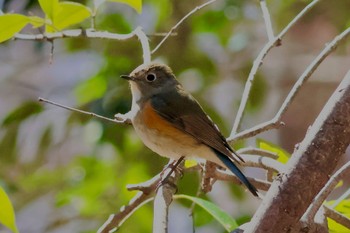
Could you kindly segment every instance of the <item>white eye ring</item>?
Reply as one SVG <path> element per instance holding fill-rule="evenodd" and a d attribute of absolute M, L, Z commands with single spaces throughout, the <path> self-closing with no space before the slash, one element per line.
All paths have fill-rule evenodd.
<path fill-rule="evenodd" d="M 153 73 L 149 73 L 148 75 L 147 73 L 146 80 L 146 81 L 151 82 L 155 81 L 157 78 L 155 74 Z"/>

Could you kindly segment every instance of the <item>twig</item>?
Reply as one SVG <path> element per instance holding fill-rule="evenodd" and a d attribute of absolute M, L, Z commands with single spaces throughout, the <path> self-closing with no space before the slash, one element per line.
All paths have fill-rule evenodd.
<path fill-rule="evenodd" d="M 235 135 L 235 131 L 233 131 L 227 141 L 233 141 L 244 138 L 253 136 L 272 128 L 277 127 L 281 125 L 281 119 L 283 115 L 287 110 L 289 106 L 294 99 L 296 95 L 300 90 L 303 85 L 310 77 L 318 67 L 325 59 L 328 55 L 336 49 L 340 42 L 344 41 L 350 34 L 350 27 L 344 31 L 340 34 L 335 37 L 320 53 L 312 62 L 298 79 L 298 80 L 294 85 L 292 89 L 289 93 L 279 110 L 273 119 L 267 122 L 260 125 L 260 127 L 255 126 L 254 128 L 247 130 Z M 236 127 L 233 128 L 236 129 Z"/>
<path fill-rule="evenodd" d="M 343 215 L 337 211 L 330 208 L 326 206 L 324 206 L 326 216 L 332 219 L 338 223 L 350 229 L 350 219 Z"/>
<path fill-rule="evenodd" d="M 160 173 L 155 176 L 147 181 L 140 184 L 134 185 L 130 185 L 126 188 L 130 191 L 138 190 L 141 191 L 137 193 L 134 198 L 130 201 L 128 205 L 122 207 L 119 213 L 110 215 L 107 221 L 102 225 L 98 231 L 98 233 L 110 233 L 116 231 L 125 221 L 132 214 L 139 208 L 153 199 L 151 196 L 154 192 L 160 180 Z"/>
<path fill-rule="evenodd" d="M 244 155 L 244 159 L 245 161 L 244 166 L 262 168 L 268 171 L 271 171 L 279 173 L 284 173 L 286 170 L 286 165 L 279 162 L 277 160 L 266 157 L 258 156 L 256 155 L 246 154 Z"/>
<path fill-rule="evenodd" d="M 224 181 L 228 181 L 232 183 L 241 185 L 242 184 L 240 180 L 235 176 L 231 173 L 227 171 L 224 171 L 216 169 L 214 173 L 213 174 L 213 178 L 215 178 L 217 180 Z M 253 178 L 248 178 L 248 179 L 257 189 L 266 191 L 270 188 L 271 184 L 270 182 L 265 181 Z"/>
<path fill-rule="evenodd" d="M 242 97 L 238 111 L 228 140 L 232 140 L 236 138 L 236 135 L 241 123 L 246 106 L 254 79 L 259 68 L 262 64 L 264 59 L 270 50 L 281 43 L 281 40 L 290 29 L 293 25 L 294 26 L 299 19 L 306 14 L 307 11 L 311 9 L 314 5 L 321 0 L 314 0 L 303 9 L 274 39 L 269 41 L 263 48 L 255 60 L 245 85 L 244 91 Z M 273 128 L 273 124 L 268 125 L 270 126 L 265 126 L 265 130 Z M 257 130 L 257 134 L 264 131 Z M 257 135 L 250 132 L 250 136 Z M 280 125 L 276 123 L 275 121 L 276 126 Z"/>
<path fill-rule="evenodd" d="M 350 174 L 350 161 L 344 165 L 333 175 L 332 176 L 327 183 L 318 194 L 314 199 L 313 202 L 305 213 L 303 217 L 307 222 L 313 222 L 313 220 L 318 210 L 329 195 L 335 187 L 339 182 L 339 181 Z"/>
<path fill-rule="evenodd" d="M 216 1 L 217 0 L 211 0 L 201 5 L 197 6 L 182 18 L 177 24 L 173 26 L 167 34 L 160 42 L 152 51 L 151 54 L 155 53 L 168 38 L 174 31 L 178 27 L 189 17 L 197 11 L 212 3 Z"/>
<path fill-rule="evenodd" d="M 86 115 L 87 115 L 98 118 L 115 123 L 126 123 L 118 120 L 105 117 L 91 112 L 85 111 L 70 107 L 54 102 L 40 97 L 39 96 L 38 101 L 41 102 L 47 103 L 49 104 L 66 109 L 67 110 L 80 113 Z"/>
<path fill-rule="evenodd" d="M 260 0 L 260 7 L 261 7 L 264 20 L 266 29 L 266 31 L 269 41 L 272 41 L 274 38 L 274 34 L 273 32 L 271 20 L 268 8 L 267 9 L 266 1 L 264 0 Z"/>
<path fill-rule="evenodd" d="M 46 40 L 51 41 L 55 39 L 64 38 L 75 38 L 79 37 L 86 38 L 96 38 L 100 39 L 119 40 L 126 40 L 136 36 L 138 37 L 141 43 L 143 51 L 143 55 L 144 63 L 149 63 L 151 60 L 151 56 L 149 44 L 148 39 L 144 32 L 143 32 L 141 27 L 137 27 L 136 29 L 131 32 L 127 34 L 120 34 L 107 32 L 97 31 L 93 29 L 81 29 L 65 30 L 60 32 L 40 34 L 33 34 L 35 35 L 27 34 L 17 34 L 13 39 L 28 40 L 36 40 L 41 41 Z"/>
<path fill-rule="evenodd" d="M 128 205 L 121 207 L 120 211 L 119 213 L 110 215 L 107 221 L 98 229 L 97 233 L 111 233 L 117 231 L 120 226 L 138 209 L 145 204 L 154 199 L 152 198 L 151 198 L 149 194 L 146 194 L 142 192 L 138 192 L 135 196 L 129 203 Z"/>
<path fill-rule="evenodd" d="M 247 147 L 248 148 L 244 148 L 237 150 L 238 155 L 239 154 L 249 154 L 258 155 L 274 159 L 278 159 L 279 155 L 278 157 L 277 153 L 276 153 L 269 151 L 257 148 Z"/>

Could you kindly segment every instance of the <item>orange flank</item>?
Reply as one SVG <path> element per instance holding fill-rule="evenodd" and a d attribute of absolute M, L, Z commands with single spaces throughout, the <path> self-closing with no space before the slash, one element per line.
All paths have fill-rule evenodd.
<path fill-rule="evenodd" d="M 141 117 L 143 121 L 147 128 L 155 130 L 159 132 L 165 136 L 168 136 L 175 139 L 176 138 L 190 137 L 191 136 L 185 134 L 181 131 L 168 122 L 160 116 L 158 114 L 154 109 L 149 101 L 148 100 L 143 107 Z"/>

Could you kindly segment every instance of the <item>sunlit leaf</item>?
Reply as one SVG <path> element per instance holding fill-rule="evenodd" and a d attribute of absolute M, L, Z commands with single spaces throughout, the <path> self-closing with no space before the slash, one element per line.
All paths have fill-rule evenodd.
<path fill-rule="evenodd" d="M 51 20 L 52 21 L 59 12 L 60 10 L 60 5 L 58 0 L 39 0 L 39 2 L 40 6 L 45 14 L 46 14 L 47 18 Z"/>
<path fill-rule="evenodd" d="M 23 29 L 28 23 L 30 21 L 29 18 L 23 15 L 17 14 L 3 14 L 5 15 L 0 15 L 0 43 L 7 40 L 11 38 L 17 33 Z"/>
<path fill-rule="evenodd" d="M 335 187 L 335 189 L 343 186 L 344 182 L 343 180 L 340 180 Z"/>
<path fill-rule="evenodd" d="M 113 2 L 117 2 L 126 4 L 133 8 L 140 14 L 142 11 L 142 0 L 108 0 L 106 1 Z"/>
<path fill-rule="evenodd" d="M 12 232 L 17 233 L 18 233 L 18 230 L 16 225 L 15 216 L 14 210 L 11 202 L 9 198 L 1 186 L 0 187 L 0 206 L 1 204 L 0 213 L 0 223 L 2 224 L 11 230 Z"/>
<path fill-rule="evenodd" d="M 29 19 L 29 23 L 34 27 L 32 28 L 37 28 L 43 26 L 45 23 L 45 19 L 42 18 L 37 16 L 30 16 L 28 17 Z"/>
<path fill-rule="evenodd" d="M 196 166 L 198 163 L 196 160 L 192 159 L 186 159 L 185 162 L 184 166 L 186 167 L 184 168 L 188 168 Z"/>
<path fill-rule="evenodd" d="M 53 25 L 55 29 L 61 30 L 68 27 L 69 26 L 80 23 L 86 19 L 91 16 L 91 12 L 89 8 L 81 4 L 72 2 L 63 2 L 59 4 L 60 8 L 60 10 L 58 14 L 53 18 Z"/>
<path fill-rule="evenodd" d="M 228 232 L 230 232 L 235 229 L 238 228 L 238 225 L 234 219 L 220 208 L 211 202 L 196 197 L 185 195 L 175 195 L 174 198 L 181 199 L 187 199 L 195 203 L 204 209 L 216 219 Z"/>
<path fill-rule="evenodd" d="M 260 139 L 259 140 L 258 138 L 257 143 L 258 148 L 268 151 L 276 153 L 278 156 L 278 157 L 277 161 L 282 162 L 280 163 L 286 164 L 290 157 L 290 154 L 286 151 L 280 147 L 270 142 Z"/>

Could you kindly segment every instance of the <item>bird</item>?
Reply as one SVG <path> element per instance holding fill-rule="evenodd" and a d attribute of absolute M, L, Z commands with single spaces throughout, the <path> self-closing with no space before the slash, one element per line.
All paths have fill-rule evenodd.
<path fill-rule="evenodd" d="M 128 75 L 122 75 L 121 78 L 128 80 L 130 85 L 132 96 L 132 104 L 131 109 L 126 115 L 118 114 L 114 115 L 116 119 L 129 119 L 137 134 L 146 146 L 153 151 L 161 156 L 167 157 L 178 161 L 184 158 L 195 157 L 205 159 L 228 169 L 243 183 L 254 196 L 258 196 L 258 191 L 250 182 L 237 166 L 245 162 L 231 147 L 216 125 L 206 113 L 196 99 L 187 91 L 183 87 L 177 79 L 170 67 L 161 63 L 150 63 L 140 65 Z"/>

